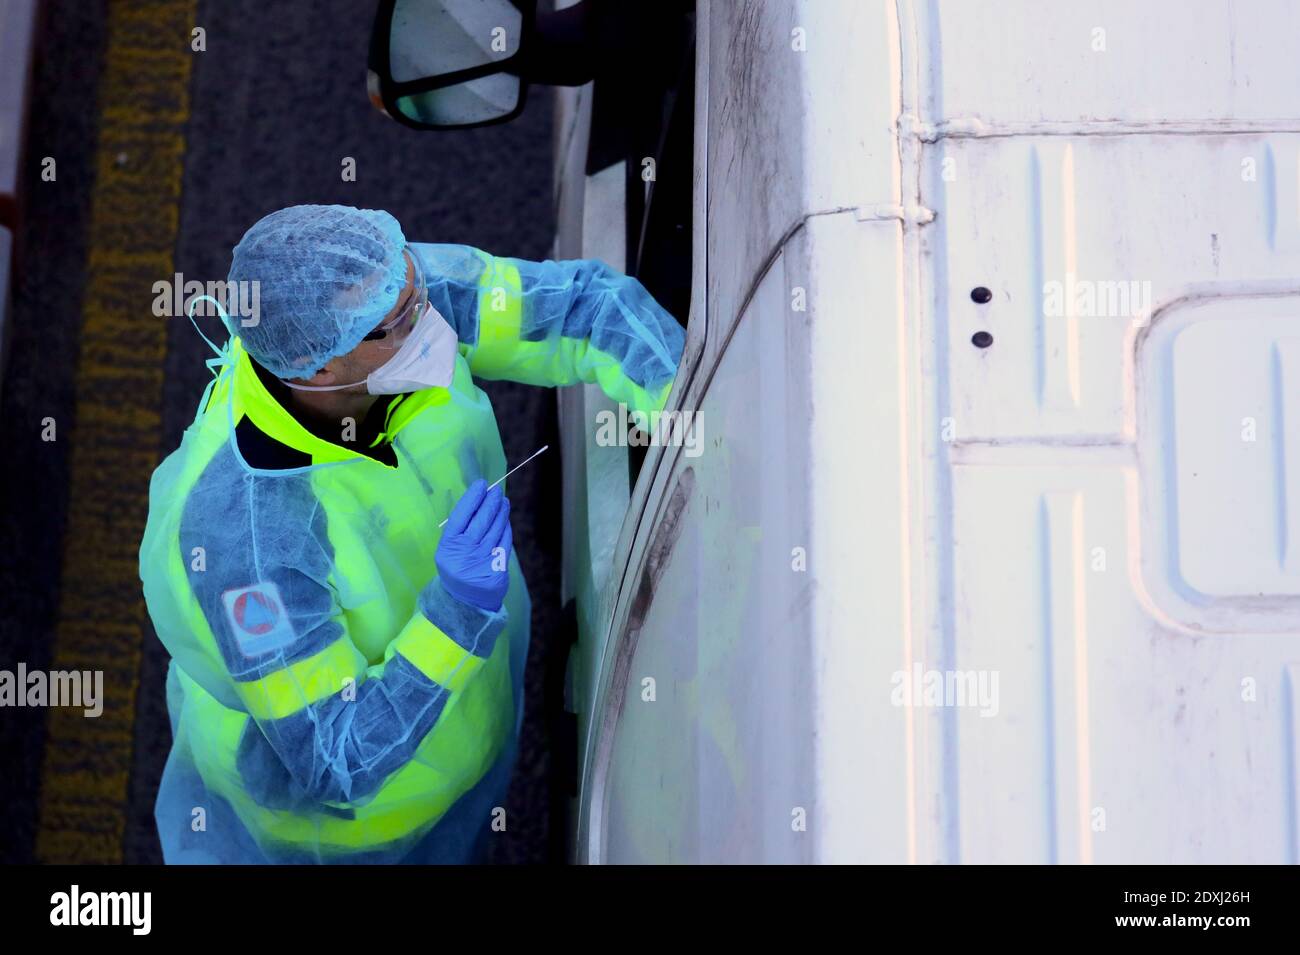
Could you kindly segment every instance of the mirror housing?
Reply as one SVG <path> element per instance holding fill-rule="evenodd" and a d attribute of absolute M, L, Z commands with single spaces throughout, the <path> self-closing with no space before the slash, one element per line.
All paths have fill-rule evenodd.
<path fill-rule="evenodd" d="M 468 128 L 510 121 L 523 110 L 527 86 L 515 71 L 535 12 L 536 0 L 381 0 L 376 13 L 369 52 L 367 85 L 371 103 L 395 121 L 416 129 Z"/>
<path fill-rule="evenodd" d="M 592 6 L 585 2 L 539 17 L 536 12 L 537 0 L 380 0 L 371 36 L 367 83 L 370 102 L 392 119 L 413 129 L 432 130 L 472 128 L 508 122 L 524 109 L 528 84 L 580 85 L 592 79 L 598 69 L 592 52 L 602 46 L 591 42 Z"/>

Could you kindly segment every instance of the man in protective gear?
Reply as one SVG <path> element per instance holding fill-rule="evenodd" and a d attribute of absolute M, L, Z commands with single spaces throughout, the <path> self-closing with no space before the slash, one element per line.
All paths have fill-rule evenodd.
<path fill-rule="evenodd" d="M 229 282 L 259 282 L 259 315 L 223 318 L 231 337 L 212 364 L 217 371 L 181 444 L 155 471 L 139 568 L 155 631 L 171 653 L 166 694 L 174 737 L 154 811 L 167 862 L 462 862 L 478 856 L 493 807 L 502 805 L 516 752 L 531 615 L 528 592 L 512 548 L 508 501 L 500 487 L 487 489 L 507 468 L 492 407 L 471 376 L 553 386 L 596 382 L 612 399 L 644 413 L 663 409 L 684 344 L 683 330 L 636 281 L 595 261 L 531 262 L 493 256 L 465 245 L 409 244 L 391 214 L 336 206 L 294 206 L 255 223 L 234 250 Z"/>

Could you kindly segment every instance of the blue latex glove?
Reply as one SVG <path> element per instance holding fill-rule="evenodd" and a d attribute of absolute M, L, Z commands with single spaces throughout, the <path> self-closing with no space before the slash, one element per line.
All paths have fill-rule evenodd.
<path fill-rule="evenodd" d="M 452 510 L 437 549 L 435 560 L 442 586 L 455 598 L 490 612 L 497 612 L 502 606 L 509 582 L 509 560 L 512 544 L 512 531 L 509 521 L 510 505 L 499 485 L 488 491 L 486 482 L 480 478 L 470 485 Z M 494 560 L 500 569 L 493 569 Z M 502 553 L 493 555 L 499 547 Z"/>

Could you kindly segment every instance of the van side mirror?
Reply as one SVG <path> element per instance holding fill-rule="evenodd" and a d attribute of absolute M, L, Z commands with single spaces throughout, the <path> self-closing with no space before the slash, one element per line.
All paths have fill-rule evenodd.
<path fill-rule="evenodd" d="M 374 24 L 369 55 L 368 90 L 372 103 L 392 119 L 416 129 L 449 129 L 475 127 L 510 121 L 524 108 L 527 84 L 520 75 L 524 47 L 533 25 L 537 0 L 381 0 Z"/>

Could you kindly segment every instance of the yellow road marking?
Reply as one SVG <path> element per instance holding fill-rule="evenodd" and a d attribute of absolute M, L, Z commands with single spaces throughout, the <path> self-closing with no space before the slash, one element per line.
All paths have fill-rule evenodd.
<path fill-rule="evenodd" d="M 109 6 L 107 50 L 100 91 L 96 175 L 90 222 L 88 264 L 77 375 L 76 422 L 71 436 L 60 422 L 60 439 L 71 440 L 69 503 L 52 670 L 103 670 L 104 710 L 99 718 L 85 718 L 78 707 L 50 709 L 42 774 L 36 854 L 43 863 L 114 863 L 122 861 L 142 634 L 146 614 L 137 571 L 138 549 L 146 519 L 148 481 L 157 460 L 167 323 L 152 314 L 153 282 L 172 277 L 178 228 L 191 69 L 190 32 L 195 24 L 196 0 L 113 0 Z"/>

